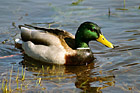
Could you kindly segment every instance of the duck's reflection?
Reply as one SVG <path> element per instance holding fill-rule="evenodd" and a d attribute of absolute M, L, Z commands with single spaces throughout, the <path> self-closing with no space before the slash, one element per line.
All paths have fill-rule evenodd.
<path fill-rule="evenodd" d="M 42 80 L 44 79 L 47 80 L 51 80 L 55 79 L 55 81 L 57 80 L 64 79 L 60 82 L 63 83 L 63 80 L 67 79 L 71 79 L 71 78 L 75 79 L 75 84 L 76 88 L 83 90 L 83 92 L 94 93 L 99 93 L 103 92 L 100 90 L 103 89 L 107 87 L 111 86 L 115 84 L 114 79 L 115 77 L 113 75 L 108 76 L 102 75 L 102 74 L 98 72 L 94 72 L 94 63 L 89 64 L 85 66 L 72 66 L 56 65 L 46 64 L 35 60 L 30 58 L 25 55 L 24 58 L 24 60 L 22 62 L 23 65 L 27 67 L 27 70 L 32 72 L 36 72 L 37 73 L 33 75 L 40 76 L 41 76 Z"/>

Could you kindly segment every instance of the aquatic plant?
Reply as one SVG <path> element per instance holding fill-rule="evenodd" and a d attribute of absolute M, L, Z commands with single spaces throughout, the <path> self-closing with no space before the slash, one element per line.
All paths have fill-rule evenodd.
<path fill-rule="evenodd" d="M 72 2 L 72 5 L 77 5 L 83 1 L 85 0 L 78 0 L 74 2 Z"/>
<path fill-rule="evenodd" d="M 123 8 L 116 8 L 116 10 L 129 10 L 127 9 L 126 8 L 126 4 L 125 0 L 123 2 Z"/>
<path fill-rule="evenodd" d="M 22 79 L 21 78 L 22 81 L 25 80 L 25 71 L 26 67 L 25 66 L 25 70 L 22 65 Z M 24 69 L 24 72 L 23 70 Z"/>
<path fill-rule="evenodd" d="M 140 8 L 140 4 L 138 8 L 139 10 Z"/>

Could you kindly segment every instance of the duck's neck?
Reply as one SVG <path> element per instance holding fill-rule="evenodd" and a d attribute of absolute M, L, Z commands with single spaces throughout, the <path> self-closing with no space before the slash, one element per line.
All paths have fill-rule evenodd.
<path fill-rule="evenodd" d="M 89 48 L 88 44 L 84 42 L 79 42 L 78 45 L 76 43 L 76 48 Z"/>
<path fill-rule="evenodd" d="M 83 35 L 84 31 L 84 28 L 81 28 L 79 27 L 76 33 L 75 38 L 75 42 L 76 48 L 89 48 L 89 44 L 88 46 L 89 40 L 83 37 L 86 37 Z"/>
<path fill-rule="evenodd" d="M 82 41 L 82 39 L 76 37 L 75 40 L 76 49 L 77 48 L 89 48 L 88 42 Z"/>

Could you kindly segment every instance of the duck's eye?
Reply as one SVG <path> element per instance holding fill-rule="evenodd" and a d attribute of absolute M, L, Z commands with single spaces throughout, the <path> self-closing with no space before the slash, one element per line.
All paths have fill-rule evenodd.
<path fill-rule="evenodd" d="M 90 30 L 91 32 L 95 32 L 97 30 L 92 28 Z"/>

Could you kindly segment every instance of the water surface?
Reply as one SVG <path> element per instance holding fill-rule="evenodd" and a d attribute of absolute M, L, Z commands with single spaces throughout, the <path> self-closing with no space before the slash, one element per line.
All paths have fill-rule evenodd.
<path fill-rule="evenodd" d="M 47 92 L 72 92 L 81 92 L 102 93 L 100 92 L 107 93 L 136 93 L 140 92 L 140 55 L 140 0 L 126 0 L 125 9 L 124 8 L 123 0 L 81 0 L 81 2 L 61 0 L 62 1 L 54 0 L 49 1 L 43 0 L 36 1 L 34 0 L 12 0 L 12 2 L 1 0 L 0 7 L 0 43 L 0 76 L 1 82 L 0 86 L 2 86 L 2 80 L 7 79 L 9 80 L 10 71 L 13 65 L 13 72 L 11 78 L 12 82 L 11 87 L 14 93 L 21 90 L 17 90 L 17 83 L 15 80 L 19 69 L 19 87 L 20 89 L 22 84 L 22 91 L 24 92 L 38 92 L 42 91 L 46 93 Z M 96 23 L 102 28 L 101 30 L 106 38 L 118 47 L 114 49 L 110 49 L 94 41 L 90 42 L 90 46 L 96 58 L 95 62 L 90 64 L 86 66 L 67 66 L 43 65 L 39 64 L 33 60 L 25 57 L 21 53 L 19 49 L 15 48 L 14 43 L 14 39 L 20 37 L 20 32 L 17 26 L 21 24 L 30 24 L 44 27 L 48 27 L 48 23 L 54 23 L 49 26 L 53 27 L 58 28 L 66 30 L 74 34 L 80 24 L 85 21 L 91 21 Z M 22 70 L 22 66 L 26 66 L 25 71 L 25 80 L 21 82 Z M 38 83 L 41 77 L 41 84 Z M 108 13 L 110 8 L 110 14 Z"/>

